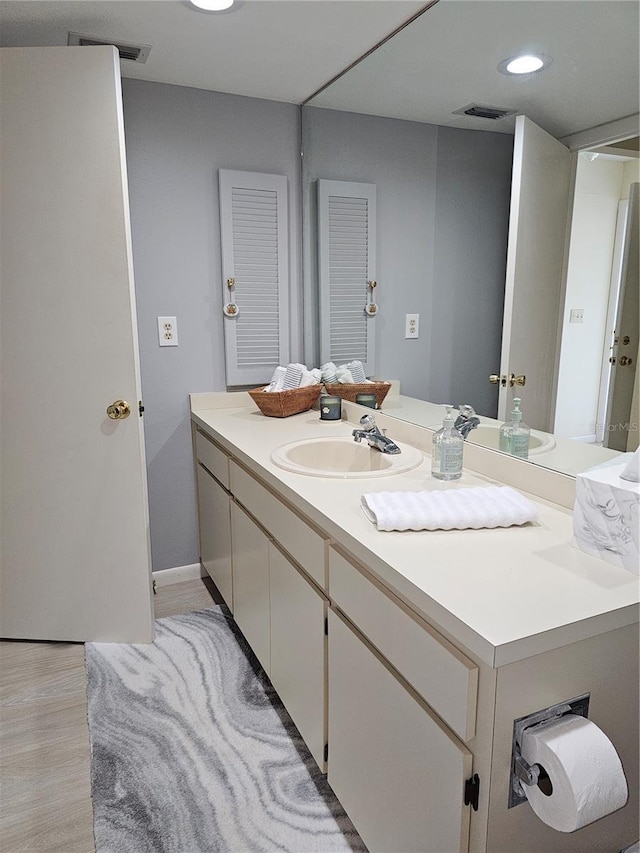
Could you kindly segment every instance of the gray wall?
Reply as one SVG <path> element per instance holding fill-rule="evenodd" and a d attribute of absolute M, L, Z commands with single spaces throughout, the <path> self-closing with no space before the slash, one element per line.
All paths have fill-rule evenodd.
<path fill-rule="evenodd" d="M 303 108 L 303 178 L 305 301 L 305 354 L 308 361 L 317 360 L 317 272 L 312 236 L 315 226 L 314 182 L 319 178 L 376 183 L 378 220 L 378 258 L 376 300 L 381 308 L 376 320 L 377 376 L 401 380 L 401 388 L 407 394 L 436 402 L 469 403 L 485 415 L 496 415 L 497 389 L 488 383 L 487 375 L 499 369 L 513 139 L 510 135 L 463 130 L 314 108 Z M 420 313 L 420 336 L 416 341 L 404 338 L 406 313 Z"/>
<path fill-rule="evenodd" d="M 293 356 L 299 358 L 301 318 L 300 280 L 299 109 L 293 105 L 127 79 L 123 81 L 125 126 L 142 383 L 145 408 L 145 438 L 148 474 L 152 555 L 154 571 L 198 562 L 196 501 L 190 433 L 188 398 L 189 392 L 225 390 L 218 186 L 218 168 L 286 174 L 289 180 L 289 208 L 291 243 L 290 269 L 294 294 L 292 310 Z M 159 348 L 156 317 L 161 315 L 177 316 L 179 347 Z"/>
<path fill-rule="evenodd" d="M 141 368 L 144 401 L 153 569 L 158 570 L 198 562 L 197 521 L 188 407 L 189 392 L 225 390 L 218 186 L 218 168 L 286 174 L 289 180 L 292 288 L 292 357 L 317 365 L 317 295 L 313 288 L 311 197 L 305 180 L 303 228 L 300 204 L 300 123 L 298 106 L 161 84 L 124 79 L 123 87 Z M 498 367 L 512 148 L 512 136 L 447 129 L 418 123 L 304 108 L 304 159 L 306 176 L 371 182 L 377 185 L 378 235 L 378 375 L 400 379 L 406 394 L 442 402 L 470 402 L 485 414 L 495 413 L 496 391 L 485 378 Z M 176 315 L 180 347 L 159 348 L 156 317 Z M 419 340 L 404 339 L 404 314 L 418 312 L 422 321 Z M 305 246 L 304 359 L 302 353 L 301 238 Z"/>

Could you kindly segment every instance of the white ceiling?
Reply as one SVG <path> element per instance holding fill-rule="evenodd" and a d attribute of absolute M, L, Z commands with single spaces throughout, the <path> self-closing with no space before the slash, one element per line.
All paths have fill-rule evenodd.
<path fill-rule="evenodd" d="M 640 77 L 639 29 L 640 4 L 633 0 L 467 0 L 443 0 L 313 101 L 315 105 L 452 126 L 512 132 L 514 119 L 480 119 L 453 115 L 454 111 L 474 102 L 521 112 L 558 138 L 639 113 Z M 542 53 L 552 58 L 552 64 L 540 73 L 515 77 L 497 72 L 499 62 L 524 52 Z"/>
<path fill-rule="evenodd" d="M 434 6 L 313 101 L 315 105 L 460 127 L 512 131 L 512 119 L 493 121 L 453 115 L 453 111 L 474 102 L 523 112 L 558 138 L 639 112 L 639 0 L 441 0 Z M 244 0 L 236 12 L 209 14 L 194 11 L 182 0 L 0 0 L 0 46 L 66 45 L 69 31 L 117 41 L 152 45 L 146 65 L 121 61 L 122 76 L 295 103 L 299 104 L 427 4 L 413 0 Z M 524 78 L 508 78 L 496 72 L 498 62 L 523 50 L 541 51 L 554 59 L 551 68 Z"/>
<path fill-rule="evenodd" d="M 234 12 L 213 15 L 197 11 L 181 0 L 3 0 L 0 4 L 0 46 L 66 45 L 69 31 L 125 42 L 141 43 L 153 46 L 146 64 L 121 61 L 122 75 L 128 77 L 295 103 L 299 103 L 426 4 L 417 0 L 247 0 Z"/>

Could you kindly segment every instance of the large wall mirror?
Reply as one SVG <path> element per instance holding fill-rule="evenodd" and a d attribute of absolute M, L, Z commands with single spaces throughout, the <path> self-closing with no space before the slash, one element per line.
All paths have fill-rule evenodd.
<path fill-rule="evenodd" d="M 494 424 L 504 420 L 519 395 L 525 419 L 533 429 L 529 461 L 572 474 L 638 445 L 638 104 L 639 99 L 638 4 L 624 0 L 440 0 L 361 61 L 310 99 L 302 108 L 305 321 L 306 361 L 319 363 L 318 180 L 375 184 L 377 204 L 376 247 L 376 377 L 400 380 L 402 400 L 385 402 L 387 413 L 428 426 L 437 425 L 441 404 L 470 404 L 483 419 L 482 444 L 496 446 Z M 513 77 L 503 72 L 504 61 L 523 53 L 542 54 L 548 65 L 540 71 Z M 406 338 L 406 315 L 419 314 L 418 338 Z"/>

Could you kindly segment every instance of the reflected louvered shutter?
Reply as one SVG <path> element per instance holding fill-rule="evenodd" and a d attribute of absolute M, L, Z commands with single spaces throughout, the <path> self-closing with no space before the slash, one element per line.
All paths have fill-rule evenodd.
<path fill-rule="evenodd" d="M 375 317 L 366 314 L 365 309 L 369 296 L 368 281 L 375 280 L 376 204 L 376 185 L 353 182 L 318 180 L 318 217 L 319 239 L 318 251 L 320 306 L 320 350 L 321 362 L 333 361 L 338 365 L 355 359 L 363 362 L 367 376 L 375 374 Z"/>
<path fill-rule="evenodd" d="M 289 362 L 289 302 L 287 176 L 226 170 L 220 170 L 220 204 L 223 287 L 223 306 L 233 300 L 239 309 L 235 317 L 224 316 L 225 350 L 227 386 L 258 385 L 269 381 L 276 366 Z M 235 290 L 229 291 L 226 281 L 232 277 L 235 281 Z"/>

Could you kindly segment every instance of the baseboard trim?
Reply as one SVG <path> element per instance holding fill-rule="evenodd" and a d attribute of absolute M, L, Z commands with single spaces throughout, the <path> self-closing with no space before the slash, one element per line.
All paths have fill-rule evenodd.
<path fill-rule="evenodd" d="M 206 573 L 200 563 L 180 566 L 152 572 L 152 577 L 157 587 L 164 586 L 204 577 Z"/>

